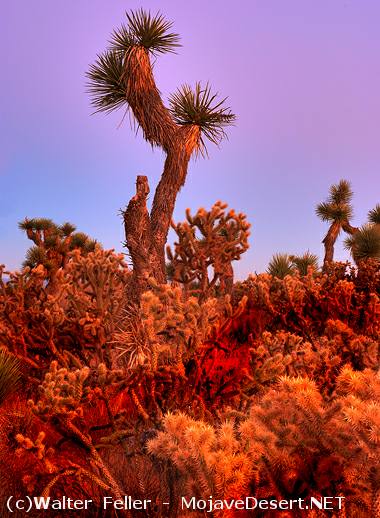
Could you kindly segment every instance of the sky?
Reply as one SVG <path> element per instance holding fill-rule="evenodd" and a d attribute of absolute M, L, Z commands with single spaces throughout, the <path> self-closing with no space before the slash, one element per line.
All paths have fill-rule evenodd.
<path fill-rule="evenodd" d="M 154 66 L 157 83 L 165 99 L 183 83 L 209 82 L 227 101 L 237 118 L 235 126 L 228 129 L 228 138 L 219 147 L 209 146 L 209 158 L 190 162 L 187 180 L 178 197 L 174 217 L 175 221 L 183 220 L 187 206 L 194 212 L 200 207 L 210 208 L 215 201 L 222 200 L 237 211 L 246 213 L 251 224 L 250 249 L 235 266 L 237 278 L 244 278 L 251 272 L 264 271 L 272 255 L 277 252 L 299 254 L 309 250 L 323 258 L 322 240 L 328 227 L 315 216 L 315 206 L 327 197 L 329 186 L 343 178 L 350 180 L 355 193 L 353 225 L 364 224 L 368 210 L 380 202 L 380 40 L 379 36 L 380 2 L 376 0 L 240 0 L 233 2 L 210 0 L 175 1 L 69 0 L 3 1 L 0 22 L 1 79 L 0 84 L 0 261 L 12 270 L 19 268 L 30 243 L 16 224 L 26 217 L 48 217 L 59 223 L 69 221 L 107 247 L 122 253 L 123 227 L 119 212 L 133 195 L 136 174 L 147 174 L 153 192 L 161 174 L 164 156 L 160 150 L 152 150 L 139 133 L 135 134 L 121 112 L 93 115 L 86 87 L 85 73 L 98 54 L 106 48 L 112 30 L 125 21 L 125 11 L 142 7 L 154 13 L 158 10 L 174 23 L 173 29 L 180 34 L 182 46 L 176 55 L 159 56 Z M 336 259 L 345 260 L 348 256 L 340 243 L 336 251 Z"/>

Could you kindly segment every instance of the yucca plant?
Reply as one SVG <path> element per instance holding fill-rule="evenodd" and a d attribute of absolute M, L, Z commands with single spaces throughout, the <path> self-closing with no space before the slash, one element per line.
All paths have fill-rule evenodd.
<path fill-rule="evenodd" d="M 138 176 L 136 184 L 136 194 L 123 212 L 126 243 L 133 265 L 136 296 L 146 289 L 146 279 L 153 276 L 160 282 L 166 282 L 165 246 L 178 192 L 185 182 L 190 158 L 198 153 L 207 155 L 206 140 L 218 145 L 225 135 L 225 127 L 234 122 L 235 117 L 225 103 L 226 99 L 218 99 L 208 84 L 202 87 L 200 83 L 196 83 L 195 88 L 185 85 L 177 90 L 169 99 L 169 107 L 165 106 L 154 79 L 151 56 L 176 51 L 179 46 L 179 35 L 172 31 L 172 24 L 159 13 L 155 14 L 140 9 L 126 14 L 127 22 L 113 32 L 108 49 L 99 56 L 88 72 L 89 90 L 95 110 L 109 112 L 122 107 L 130 110 L 146 141 L 164 151 L 166 158 L 163 173 L 154 195 L 151 211 L 146 208 L 149 191 L 148 179 L 144 176 Z"/>
<path fill-rule="evenodd" d="M 15 392 L 18 388 L 20 384 L 21 376 L 20 366 L 19 362 L 15 356 L 10 353 L 5 349 L 0 349 L 0 405 L 5 401 L 5 399 Z"/>
<path fill-rule="evenodd" d="M 291 257 L 287 254 L 278 253 L 273 255 L 268 265 L 267 273 L 275 277 L 282 279 L 291 274 L 294 273 L 294 266 L 292 262 Z"/>
<path fill-rule="evenodd" d="M 333 261 L 334 255 L 334 245 L 342 229 L 352 235 L 357 229 L 351 226 L 350 221 L 353 214 L 353 210 L 351 202 L 353 194 L 350 183 L 346 180 L 340 180 L 337 184 L 331 185 L 329 195 L 326 201 L 319 204 L 316 208 L 316 215 L 322 220 L 330 223 L 329 229 L 323 241 L 325 249 L 324 264 L 324 270 Z"/>
<path fill-rule="evenodd" d="M 309 250 L 302 255 L 298 256 L 291 255 L 290 259 L 294 267 L 297 269 L 301 276 L 307 276 L 310 267 L 315 273 L 318 269 L 318 258 L 315 254 L 311 254 Z"/>

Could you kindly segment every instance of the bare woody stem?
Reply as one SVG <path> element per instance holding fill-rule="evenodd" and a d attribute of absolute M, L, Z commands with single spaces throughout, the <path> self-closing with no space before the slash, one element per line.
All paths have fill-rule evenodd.
<path fill-rule="evenodd" d="M 324 239 L 323 238 L 323 242 L 325 249 L 325 253 L 323 267 L 325 270 L 328 266 L 332 264 L 334 256 L 334 246 L 337 239 L 339 235 L 341 228 L 341 224 L 335 221 L 331 225 Z"/>

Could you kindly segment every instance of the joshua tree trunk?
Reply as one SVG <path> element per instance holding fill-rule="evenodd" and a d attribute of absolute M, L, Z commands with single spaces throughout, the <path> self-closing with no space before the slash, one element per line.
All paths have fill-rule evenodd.
<path fill-rule="evenodd" d="M 185 182 L 189 160 L 198 143 L 200 132 L 199 128 L 195 126 L 178 127 L 176 138 L 172 141 L 172 149 L 167 154 L 163 173 L 156 190 L 150 215 L 147 206 L 147 198 L 150 191 L 147 176 L 138 176 L 136 183 L 136 195 L 132 198 L 123 214 L 126 240 L 125 244 L 129 250 L 133 266 L 134 278 L 134 285 L 137 300 L 147 286 L 147 279 L 152 276 L 160 283 L 166 282 L 165 247 L 178 192 Z"/>
<path fill-rule="evenodd" d="M 347 234 L 353 235 L 360 230 L 356 227 L 353 227 L 350 223 L 346 220 L 342 222 L 336 221 L 332 223 L 325 237 L 322 241 L 325 247 L 325 252 L 323 268 L 325 271 L 333 261 L 334 255 L 334 246 L 337 239 L 342 228 Z"/>
<path fill-rule="evenodd" d="M 151 258 L 152 266 L 157 273 L 156 279 L 162 282 L 166 282 L 165 251 L 165 247 L 174 209 L 177 196 L 186 179 L 188 164 L 191 156 L 198 144 L 200 135 L 200 130 L 197 126 L 179 127 L 177 142 L 173 149 L 167 154 L 163 173 L 155 193 L 150 217 L 151 221 L 151 230 L 153 238 L 151 246 Z"/>
<path fill-rule="evenodd" d="M 322 242 L 323 242 L 325 249 L 325 254 L 324 258 L 323 269 L 326 270 L 333 261 L 334 255 L 334 246 L 337 239 L 341 230 L 341 226 L 340 222 L 334 221 L 331 225 L 325 237 Z"/>

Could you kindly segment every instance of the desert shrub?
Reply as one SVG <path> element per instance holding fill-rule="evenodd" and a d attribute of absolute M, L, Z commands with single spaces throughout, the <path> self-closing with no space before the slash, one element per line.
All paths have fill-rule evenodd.
<path fill-rule="evenodd" d="M 361 265 L 358 270 L 338 264 L 328 273 L 316 275 L 311 272 L 307 276 L 289 275 L 282 279 L 265 274 L 251 276 L 244 282 L 238 285 L 232 300 L 237 300 L 245 294 L 248 298 L 247 308 L 251 310 L 251 321 L 255 320 L 256 314 L 265 321 L 266 330 L 283 330 L 297 333 L 308 339 L 323 334 L 327 321 L 331 319 L 340 320 L 350 327 L 356 333 L 365 335 L 377 339 L 380 332 L 379 322 L 380 300 L 380 281 L 379 268 L 370 262 Z"/>
<path fill-rule="evenodd" d="M 199 420 L 194 420 L 183 414 L 168 414 L 163 421 L 163 430 L 148 442 L 148 451 L 156 457 L 168 460 L 178 471 L 178 481 L 186 495 L 195 495 L 206 500 L 211 493 L 217 498 L 241 498 L 248 494 L 257 498 L 297 499 L 333 495 L 344 497 L 344 509 L 348 517 L 376 516 L 379 494 L 378 439 L 380 431 L 379 424 L 379 376 L 369 369 L 359 374 L 349 368 L 344 368 L 338 376 L 336 391 L 332 400 L 327 403 L 312 380 L 306 377 L 281 377 L 277 383 L 259 399 L 253 399 L 248 417 L 229 412 L 236 418 L 211 425 Z M 215 516 L 237 516 L 237 512 L 215 511 Z M 276 516 L 276 512 L 268 512 L 265 516 Z"/>
<path fill-rule="evenodd" d="M 2 274 L 0 297 L 0 342 L 23 362 L 37 369 L 41 367 L 46 368 L 53 359 L 58 359 L 62 364 L 67 364 L 66 352 L 73 353 L 88 361 L 89 357 L 85 352 L 87 348 L 96 351 L 100 362 L 107 355 L 106 344 L 111 338 L 126 300 L 130 273 L 123 260 L 123 256 L 99 248 L 83 256 L 79 249 L 71 252 L 70 259 L 65 267 L 57 272 L 55 280 L 56 288 L 52 294 L 46 285 L 44 268 L 41 264 L 35 268 L 9 274 L 9 279 L 4 281 L 4 268 Z"/>
<path fill-rule="evenodd" d="M 179 496 L 193 493 L 203 498 L 236 498 L 244 496 L 287 498 L 338 495 L 345 496 L 347 517 L 375 516 L 379 498 L 378 447 L 379 395 L 378 391 L 380 306 L 379 269 L 374 262 L 361 263 L 357 269 L 338 264 L 323 273 L 310 270 L 304 277 L 295 272 L 281 279 L 264 273 L 235 284 L 232 296 L 192 298 L 177 283 L 162 285 L 150 280 L 150 289 L 141 296 L 140 304 L 129 298 L 130 272 L 120 255 L 97 248 L 83 256 L 79 250 L 71 252 L 69 261 L 56 275 L 56 290 L 49 291 L 43 266 L 14 273 L 0 283 L 0 339 L 7 356 L 18 360 L 25 384 L 21 399 L 11 390 L 0 404 L 0 467 L 4 492 L 79 496 L 95 500 L 94 516 L 106 516 L 98 505 L 103 495 L 131 494 L 136 498 L 151 497 L 154 503 L 146 517 L 164 517 L 166 512 L 158 502 L 170 500 L 173 516 L 185 516 L 178 506 Z"/>

